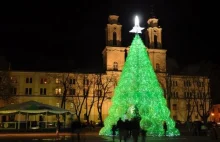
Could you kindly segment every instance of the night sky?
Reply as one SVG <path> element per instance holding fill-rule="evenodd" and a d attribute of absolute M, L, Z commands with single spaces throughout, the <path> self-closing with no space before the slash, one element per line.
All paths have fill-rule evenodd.
<path fill-rule="evenodd" d="M 1 10 L 0 17 L 0 28 L 1 34 L 0 51 L 1 55 L 5 55 L 12 65 L 12 69 L 53 69 L 54 65 L 56 67 L 72 69 L 75 68 L 83 68 L 100 67 L 102 64 L 102 51 L 105 47 L 105 28 L 110 14 L 117 14 L 119 16 L 119 21 L 122 25 L 122 32 L 123 46 L 130 46 L 134 35 L 128 32 L 132 29 L 134 22 L 134 18 L 137 14 L 140 19 L 140 26 L 147 27 L 146 23 L 151 11 L 151 5 L 154 5 L 154 12 L 159 21 L 160 26 L 163 28 L 163 48 L 167 49 L 167 56 L 176 59 L 180 65 L 184 65 L 196 63 L 202 60 L 209 60 L 219 64 L 218 56 L 215 56 L 217 43 L 209 42 L 210 37 L 206 37 L 205 31 L 205 26 L 212 25 L 212 20 L 207 20 L 209 14 L 203 15 L 201 2 L 196 0 L 193 1 L 189 0 L 180 1 L 164 0 L 118 0 L 94 1 L 90 0 L 68 1 L 63 1 L 58 2 L 52 1 L 39 1 L 37 2 L 23 1 L 1 4 L 1 6 L 5 8 Z"/>

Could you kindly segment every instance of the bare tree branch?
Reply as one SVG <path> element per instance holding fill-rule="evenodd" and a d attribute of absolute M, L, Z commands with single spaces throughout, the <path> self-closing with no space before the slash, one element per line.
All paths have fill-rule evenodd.
<path fill-rule="evenodd" d="M 112 92 L 117 83 L 117 75 L 112 72 L 108 74 L 97 74 L 97 108 L 100 121 L 100 124 L 103 124 L 102 109 L 103 104 L 106 99 L 110 99 L 110 94 L 112 94 Z"/>
<path fill-rule="evenodd" d="M 0 99 L 7 103 L 8 103 L 14 100 L 15 95 L 13 91 L 14 87 L 13 83 L 10 77 L 10 73 L 7 71 L 0 71 Z"/>
<path fill-rule="evenodd" d="M 58 87 L 53 89 L 59 89 L 54 91 L 56 91 L 55 95 L 57 95 L 62 97 L 61 104 L 61 108 L 64 108 L 65 110 L 66 99 L 68 91 L 71 87 L 71 84 L 69 83 L 70 77 L 70 73 L 48 73 L 48 75 L 47 73 L 48 77 L 53 79 L 57 85 L 56 87 Z M 59 90 L 60 89 L 62 90 Z"/>
<path fill-rule="evenodd" d="M 208 118 L 210 115 L 212 107 L 212 101 L 210 93 L 210 85 L 209 80 L 205 77 L 195 77 L 193 78 L 193 82 L 195 89 L 195 94 L 194 100 L 196 107 L 197 112 L 199 116 L 200 116 L 204 123 L 207 123 Z"/>

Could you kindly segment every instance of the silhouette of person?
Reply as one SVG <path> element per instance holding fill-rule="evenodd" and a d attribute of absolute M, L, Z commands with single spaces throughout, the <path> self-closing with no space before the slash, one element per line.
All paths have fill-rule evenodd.
<path fill-rule="evenodd" d="M 120 117 L 117 123 L 117 127 L 119 130 L 119 136 L 120 142 L 121 142 L 123 134 L 124 128 L 124 123 Z"/>
<path fill-rule="evenodd" d="M 59 137 L 60 127 L 61 127 L 61 123 L 58 117 L 57 121 L 57 125 L 56 132 L 57 137 Z"/>
<path fill-rule="evenodd" d="M 145 142 L 146 140 L 146 130 L 142 129 L 141 130 L 141 134 L 142 142 Z"/>
<path fill-rule="evenodd" d="M 113 141 L 114 142 L 115 141 L 116 131 L 117 128 L 116 125 L 113 125 L 112 128 Z"/>
<path fill-rule="evenodd" d="M 165 137 L 167 134 L 167 124 L 165 120 L 163 124 L 164 133 Z"/>
<path fill-rule="evenodd" d="M 131 122 L 132 128 L 132 135 L 134 142 L 138 142 L 139 130 L 140 132 L 139 119 L 137 118 L 133 118 Z"/>

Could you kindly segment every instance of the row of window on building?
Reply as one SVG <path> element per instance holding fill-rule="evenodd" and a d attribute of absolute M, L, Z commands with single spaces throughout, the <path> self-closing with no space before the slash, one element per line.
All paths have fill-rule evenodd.
<path fill-rule="evenodd" d="M 113 70 L 118 70 L 118 63 L 117 62 L 113 62 Z M 160 67 L 159 63 L 156 63 L 156 71 L 160 71 Z"/>
<path fill-rule="evenodd" d="M 113 62 L 113 70 L 117 71 L 118 69 L 118 63 L 117 62 Z M 160 71 L 160 66 L 157 62 L 156 67 L 156 71 Z"/>
<path fill-rule="evenodd" d="M 196 84 L 192 84 L 190 80 L 187 80 L 183 81 L 184 88 L 185 87 L 190 87 L 194 85 L 196 85 L 198 87 L 204 87 L 205 85 L 205 83 L 200 81 L 196 81 Z M 178 81 L 171 81 L 171 84 L 169 84 L 173 87 L 179 86 L 178 85 Z"/>
<path fill-rule="evenodd" d="M 172 110 L 178 110 L 178 105 L 176 104 L 172 104 Z M 187 110 L 191 110 L 192 105 L 190 104 L 186 104 L 186 108 Z M 200 110 L 203 110 L 204 109 L 204 105 L 202 104 L 199 105 Z"/>
<path fill-rule="evenodd" d="M 41 78 L 40 80 L 40 84 L 48 84 L 49 83 L 49 79 L 47 78 Z M 29 84 L 33 83 L 33 81 L 32 77 L 27 77 L 25 81 L 27 84 L 31 83 Z M 70 78 L 68 83 L 71 84 L 76 84 L 76 79 Z M 18 83 L 17 78 L 15 77 L 11 77 L 12 83 Z M 89 84 L 89 80 L 88 79 L 84 79 L 83 81 L 83 85 L 88 85 Z M 55 81 L 56 84 L 59 84 L 63 82 L 58 78 L 56 78 Z"/>
<path fill-rule="evenodd" d="M 206 93 L 204 92 L 199 92 L 195 93 L 191 92 L 184 92 L 184 96 L 182 97 L 187 98 L 206 98 L 210 96 Z M 179 95 L 179 93 L 177 92 L 171 92 L 171 98 L 180 98 Z"/>
<path fill-rule="evenodd" d="M 220 108 L 218 108 L 216 109 L 219 114 L 220 112 Z M 214 107 L 212 111 L 214 113 L 215 112 Z"/>
<path fill-rule="evenodd" d="M 33 89 L 31 88 L 25 88 L 25 95 L 33 95 Z M 68 89 L 68 95 L 76 95 L 76 90 L 75 88 L 72 88 Z M 47 88 L 40 88 L 39 93 L 40 91 L 40 95 L 47 95 Z M 56 88 L 55 91 L 55 95 L 61 95 L 62 93 L 62 89 L 60 88 Z M 88 89 L 83 89 L 82 95 L 88 95 Z M 12 90 L 12 94 L 16 95 L 17 93 L 17 88 L 13 88 Z M 102 91 L 100 90 L 96 90 L 95 93 L 97 95 L 101 94 Z"/>

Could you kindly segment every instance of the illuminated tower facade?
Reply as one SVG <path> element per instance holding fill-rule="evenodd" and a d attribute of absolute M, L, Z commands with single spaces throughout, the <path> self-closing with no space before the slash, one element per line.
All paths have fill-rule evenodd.
<path fill-rule="evenodd" d="M 121 36 L 122 26 L 118 21 L 119 16 L 115 15 L 110 15 L 108 19 L 109 22 L 106 27 L 106 46 L 103 51 L 102 53 L 103 57 L 103 64 L 106 71 L 121 71 L 124 65 L 126 54 L 126 49 L 125 47 L 121 47 L 121 40 L 122 42 Z"/>

